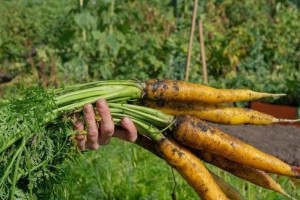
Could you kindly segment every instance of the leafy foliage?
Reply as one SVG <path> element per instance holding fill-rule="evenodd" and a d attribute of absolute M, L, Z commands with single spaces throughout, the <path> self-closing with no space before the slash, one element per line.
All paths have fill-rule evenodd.
<path fill-rule="evenodd" d="M 29 73 L 34 74 L 33 80 L 38 81 L 44 86 L 52 84 L 71 82 L 83 82 L 95 79 L 137 79 L 162 78 L 183 79 L 185 67 L 189 32 L 192 10 L 192 1 L 172 1 L 168 0 L 158 1 L 94 1 L 90 0 L 74 1 L 41 1 L 37 0 L 23 1 L 3 1 L 0 11 L 1 20 L 0 25 L 0 65 L 3 70 L 19 74 Z M 257 90 L 269 92 L 288 93 L 288 98 L 279 100 L 287 104 L 299 105 L 299 87 L 294 86 L 300 75 L 300 41 L 298 31 L 300 27 L 299 12 L 295 2 L 273 0 L 260 2 L 243 0 L 238 2 L 230 0 L 217 1 L 213 0 L 199 1 L 198 15 L 204 22 L 205 39 L 210 80 L 211 85 L 222 87 L 246 87 Z M 200 82 L 201 78 L 200 48 L 196 31 L 192 58 L 191 81 Z"/>
<path fill-rule="evenodd" d="M 69 141 L 70 136 L 73 132 L 69 124 L 60 119 L 57 123 L 45 125 L 47 118 L 55 107 L 52 95 L 39 88 L 31 88 L 30 90 L 18 91 L 23 98 L 13 98 L 8 102 L 1 103 L 0 112 L 0 128 L 0 172 L 1 176 L 0 181 L 0 199 L 26 199 L 41 198 L 43 194 L 54 194 L 53 184 L 58 184 L 68 175 L 65 161 L 70 159 L 74 152 L 73 143 Z"/>
<path fill-rule="evenodd" d="M 300 14 L 298 9 L 287 2 L 273 1 L 255 2 L 257 1 L 241 1 L 237 2 L 231 1 L 225 1 L 217 6 L 211 5 L 208 13 L 214 13 L 219 10 L 221 14 L 224 23 L 218 24 L 219 30 L 214 29 L 213 34 L 222 34 L 222 37 L 216 43 L 224 45 L 221 50 L 220 58 L 214 60 L 213 64 L 218 71 L 213 72 L 213 74 L 219 74 L 216 85 L 222 83 L 223 86 L 232 87 L 245 87 L 260 91 L 277 92 L 287 93 L 289 96 L 280 103 L 299 105 L 299 98 L 294 95 L 294 91 L 298 91 L 298 88 L 290 85 L 289 81 L 299 79 L 300 65 L 299 49 L 300 45 L 299 35 L 296 30 L 300 28 L 299 18 Z M 212 16 L 208 19 L 217 20 L 220 16 Z M 225 66 L 218 65 L 225 62 Z M 216 52 L 212 49 L 211 52 Z"/>

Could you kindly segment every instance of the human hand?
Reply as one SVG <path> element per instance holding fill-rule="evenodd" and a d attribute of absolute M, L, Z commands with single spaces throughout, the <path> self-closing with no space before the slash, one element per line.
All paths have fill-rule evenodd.
<path fill-rule="evenodd" d="M 86 135 L 80 133 L 85 129 L 83 120 L 77 120 L 74 125 L 79 134 L 76 134 L 75 138 L 78 146 L 80 150 L 87 150 L 85 149 L 95 150 L 99 148 L 99 146 L 108 144 L 112 136 L 131 142 L 134 142 L 137 138 L 137 130 L 133 122 L 129 118 L 125 117 L 121 120 L 121 126 L 119 127 L 115 126 L 112 120 L 112 118 L 107 102 L 103 99 L 99 99 L 96 103 L 97 110 L 101 119 L 100 123 L 96 121 L 93 106 L 90 104 L 85 105 L 83 113 L 84 113 L 84 119 L 86 123 L 87 133 Z"/>

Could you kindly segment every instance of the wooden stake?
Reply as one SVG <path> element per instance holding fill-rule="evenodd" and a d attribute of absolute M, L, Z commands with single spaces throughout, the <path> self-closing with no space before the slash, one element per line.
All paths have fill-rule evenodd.
<path fill-rule="evenodd" d="M 185 81 L 188 81 L 189 79 L 190 63 L 192 50 L 193 40 L 195 25 L 196 21 L 196 17 L 198 4 L 198 0 L 194 0 L 194 6 L 192 18 L 192 22 L 190 34 L 189 43 L 187 59 L 186 68 L 185 77 Z"/>
<path fill-rule="evenodd" d="M 202 69 L 203 79 L 203 83 L 205 84 L 209 83 L 208 82 L 207 68 L 206 61 L 205 46 L 204 42 L 203 29 L 203 25 L 201 20 L 199 20 L 199 38 L 201 50 Z"/>

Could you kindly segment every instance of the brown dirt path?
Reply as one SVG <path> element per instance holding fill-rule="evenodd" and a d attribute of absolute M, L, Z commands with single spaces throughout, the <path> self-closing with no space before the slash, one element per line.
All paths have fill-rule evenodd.
<path fill-rule="evenodd" d="M 300 166 L 300 129 L 299 127 L 279 125 L 231 125 L 227 125 L 211 124 L 211 125 L 220 129 L 227 133 L 237 137 L 242 140 L 250 144 L 263 151 L 275 156 L 292 165 L 296 165 Z"/>

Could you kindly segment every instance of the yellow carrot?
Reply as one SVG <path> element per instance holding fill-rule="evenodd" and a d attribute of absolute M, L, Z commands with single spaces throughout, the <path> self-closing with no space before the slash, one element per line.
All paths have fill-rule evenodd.
<path fill-rule="evenodd" d="M 158 141 L 158 143 L 152 140 L 141 134 L 139 134 L 136 143 L 142 147 L 148 150 L 157 156 L 164 159 L 171 166 L 179 173 L 196 192 L 202 199 L 227 199 L 225 195 L 212 176 L 201 161 L 191 152 L 178 144 L 165 138 Z"/>
<path fill-rule="evenodd" d="M 224 170 L 242 179 L 250 182 L 254 184 L 267 189 L 272 190 L 290 198 L 291 198 L 277 182 L 268 174 L 260 170 L 256 169 L 246 166 L 225 158 L 218 155 L 203 151 L 199 150 L 192 149 L 192 152 L 199 158 L 204 161 Z M 139 134 L 138 138 L 136 142 L 138 145 L 148 150 L 160 158 L 161 156 L 157 151 L 155 146 L 155 142 L 151 140 L 143 135 Z M 239 194 L 231 190 L 233 189 L 227 189 L 230 191 L 226 191 L 226 187 L 224 188 L 222 181 L 218 181 L 211 172 L 210 172 L 218 185 L 226 195 L 228 198 L 233 199 L 232 195 L 237 197 L 235 198 L 238 199 Z"/>
<path fill-rule="evenodd" d="M 211 174 L 215 181 L 224 193 L 228 198 L 228 199 L 233 200 L 240 200 L 244 199 L 242 197 L 236 189 L 232 186 L 223 180 L 222 178 L 210 171 Z"/>
<path fill-rule="evenodd" d="M 178 102 L 148 101 L 142 102 L 145 106 L 153 108 L 161 111 L 167 114 L 176 115 L 192 115 L 204 120 L 216 123 L 225 124 L 254 124 L 258 125 L 259 124 L 263 125 L 282 122 L 288 122 L 292 123 L 300 120 L 279 119 L 267 114 L 247 108 L 230 107 L 223 105 L 210 104 L 190 102 L 189 103 L 185 102 Z"/>
<path fill-rule="evenodd" d="M 239 101 L 246 101 L 253 100 L 265 97 L 276 97 L 286 95 L 284 94 L 275 94 L 256 92 L 251 90 L 245 89 L 218 89 L 211 87 L 199 84 L 186 82 L 182 81 L 166 80 L 149 80 L 144 83 L 144 99 L 159 100 L 172 101 L 193 102 L 218 103 L 234 102 Z"/>
<path fill-rule="evenodd" d="M 167 139 L 163 139 L 159 141 L 157 147 L 162 156 L 167 162 L 169 164 L 177 170 L 180 174 L 197 193 L 203 200 L 214 200 L 219 199 L 217 200 L 228 199 L 219 187 L 215 182 L 213 178 L 202 162 L 194 155 L 190 151 L 171 141 Z"/>
<path fill-rule="evenodd" d="M 246 166 L 225 158 L 221 156 L 207 152 L 202 151 L 198 150 L 199 151 L 193 151 L 196 155 L 204 161 L 214 165 L 240 178 L 248 181 L 254 184 L 267 189 L 272 190 L 279 193 L 284 195 L 285 196 L 290 197 L 278 183 L 268 174 L 260 170 Z"/>
<path fill-rule="evenodd" d="M 201 120 L 195 117 L 187 116 L 177 116 L 173 128 L 172 135 L 177 141 L 186 146 L 217 154 L 239 163 L 255 168 L 268 172 L 275 173 L 288 176 L 296 177 L 300 178 L 299 169 L 296 167 L 292 167 L 279 159 L 275 157 L 265 153 L 257 149 L 252 146 L 247 144 L 236 138 L 225 133 L 218 129 L 212 127 L 207 124 Z"/>

